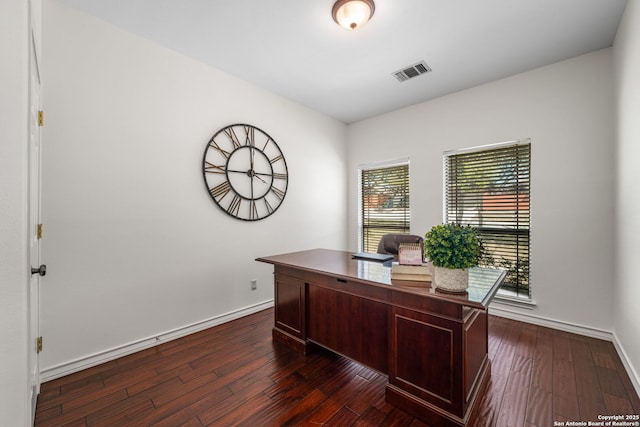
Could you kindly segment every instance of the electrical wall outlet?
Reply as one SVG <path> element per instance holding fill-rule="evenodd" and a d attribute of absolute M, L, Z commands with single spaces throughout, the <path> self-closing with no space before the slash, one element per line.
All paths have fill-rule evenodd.
<path fill-rule="evenodd" d="M 251 290 L 256 290 L 257 288 L 257 280 L 251 280 Z"/>

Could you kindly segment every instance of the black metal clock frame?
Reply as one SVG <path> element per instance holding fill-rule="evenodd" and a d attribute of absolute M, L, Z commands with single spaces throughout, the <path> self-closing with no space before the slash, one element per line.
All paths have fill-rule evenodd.
<path fill-rule="evenodd" d="M 245 221 L 255 221 L 270 217 L 281 205 L 288 189 L 288 168 L 283 154 L 275 140 L 261 129 L 249 124 L 238 123 L 226 126 L 216 132 L 208 142 L 203 155 L 203 176 L 207 191 L 217 206 L 230 216 Z"/>

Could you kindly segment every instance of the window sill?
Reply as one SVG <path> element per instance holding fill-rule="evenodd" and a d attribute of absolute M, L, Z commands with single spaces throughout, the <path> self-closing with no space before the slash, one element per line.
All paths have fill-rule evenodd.
<path fill-rule="evenodd" d="M 515 307 L 523 308 L 528 309 L 533 309 L 537 306 L 535 302 L 529 298 L 518 297 L 515 293 L 507 291 L 500 289 L 496 295 L 493 301 L 498 303 Z"/>

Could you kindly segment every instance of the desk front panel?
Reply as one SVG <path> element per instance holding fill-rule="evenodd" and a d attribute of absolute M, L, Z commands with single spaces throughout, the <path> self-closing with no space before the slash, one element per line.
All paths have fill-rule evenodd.
<path fill-rule="evenodd" d="M 309 282 L 307 282 L 307 297 L 308 339 L 323 346 L 383 373 L 388 373 L 388 330 L 389 306 L 384 303 L 354 295 Z"/>

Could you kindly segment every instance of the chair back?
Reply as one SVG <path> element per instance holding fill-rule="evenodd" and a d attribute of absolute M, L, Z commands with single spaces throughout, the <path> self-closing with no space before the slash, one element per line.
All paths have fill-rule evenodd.
<path fill-rule="evenodd" d="M 417 243 L 422 247 L 423 242 L 423 238 L 417 235 L 394 233 L 390 233 L 383 236 L 380 241 L 378 246 L 377 253 L 384 254 L 390 254 L 397 258 L 399 245 L 403 243 Z"/>

